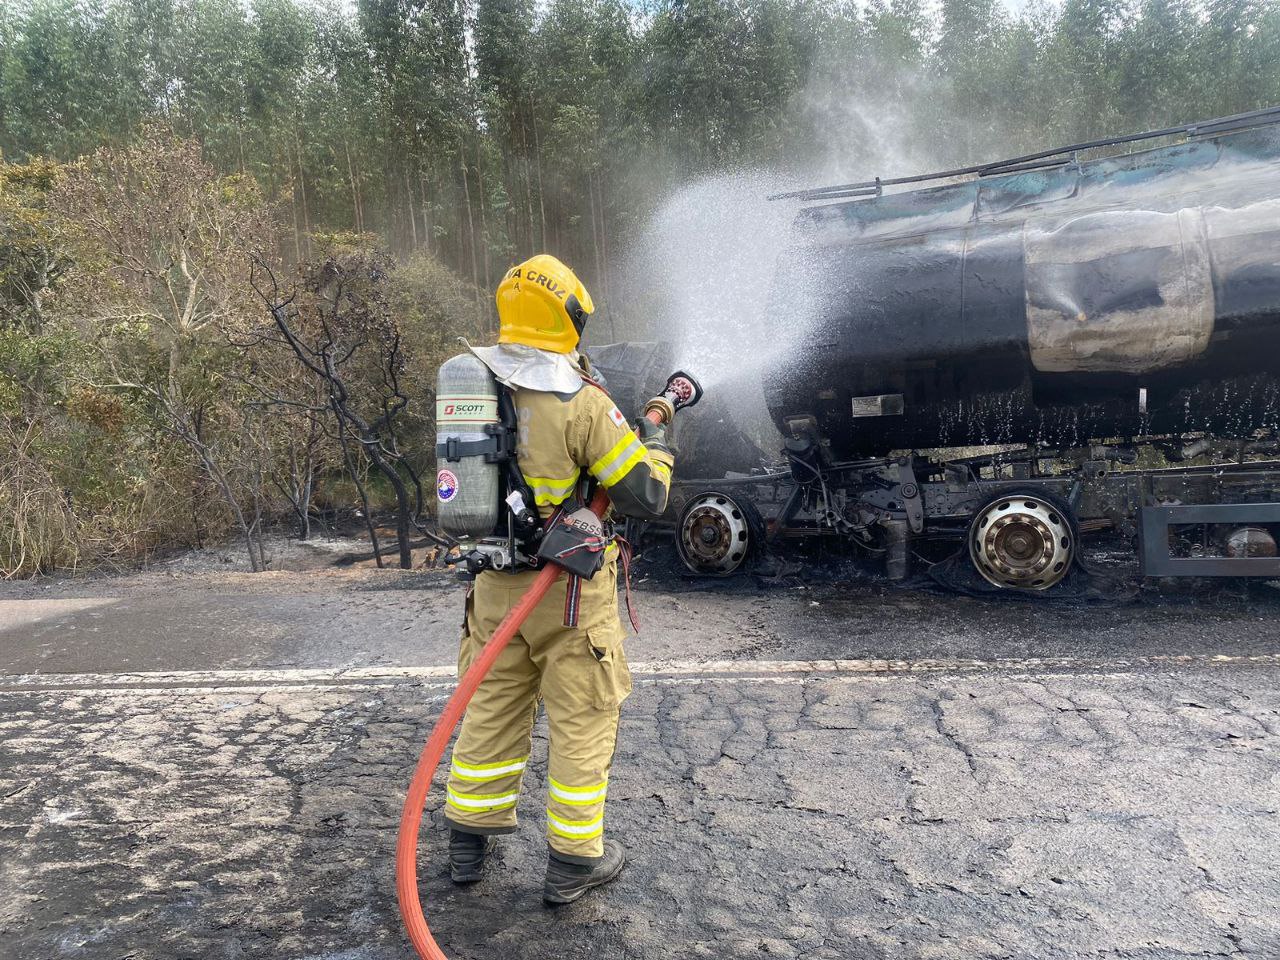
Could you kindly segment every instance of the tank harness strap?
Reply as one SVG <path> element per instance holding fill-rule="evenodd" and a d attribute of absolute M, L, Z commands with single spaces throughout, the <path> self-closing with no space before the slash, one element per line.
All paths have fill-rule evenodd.
<path fill-rule="evenodd" d="M 492 436 L 482 440 L 463 441 L 456 437 L 450 437 L 436 445 L 437 460 L 457 463 L 464 457 L 484 455 L 487 462 L 496 462 L 503 452 L 504 445 L 500 437 Z"/>

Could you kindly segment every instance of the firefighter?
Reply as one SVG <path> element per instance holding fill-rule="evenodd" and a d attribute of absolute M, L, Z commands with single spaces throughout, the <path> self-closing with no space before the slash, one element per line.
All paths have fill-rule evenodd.
<path fill-rule="evenodd" d="M 621 844 L 605 837 L 605 806 L 621 705 L 632 689 L 618 610 L 618 544 L 606 547 L 604 565 L 591 579 L 562 575 L 503 652 L 469 704 L 453 753 L 446 803 L 451 877 L 460 884 L 478 880 L 497 835 L 513 833 L 522 778 L 530 758 L 531 736 L 539 699 L 544 703 L 550 734 L 546 828 L 549 851 L 543 898 L 551 904 L 569 903 L 619 875 L 625 860 Z M 665 429 L 641 418 L 636 432 L 592 374 L 576 348 L 594 304 L 575 274 L 557 259 L 543 253 L 507 272 L 495 294 L 501 324 L 498 345 L 473 350 L 514 394 L 518 425 L 518 463 L 543 519 L 586 502 L 589 485 L 598 484 L 607 491 L 613 512 L 653 520 L 666 509 L 673 459 L 665 443 Z M 489 570 L 479 573 L 467 599 L 458 673 L 465 672 L 501 621 L 537 576 L 527 568 L 514 572 Z"/>

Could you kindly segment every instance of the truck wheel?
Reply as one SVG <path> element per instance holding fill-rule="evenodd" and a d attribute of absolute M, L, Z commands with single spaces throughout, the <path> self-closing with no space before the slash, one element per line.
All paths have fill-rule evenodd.
<path fill-rule="evenodd" d="M 991 584 L 1005 589 L 1043 591 L 1057 585 L 1067 574 L 1075 557 L 1078 541 L 1078 529 L 1069 506 L 1058 498 L 1038 491 L 1015 490 L 1000 493 L 975 512 L 970 524 L 968 538 L 970 557 L 977 571 Z"/>
<path fill-rule="evenodd" d="M 681 560 L 690 571 L 701 576 L 728 576 L 740 570 L 752 558 L 763 539 L 764 525 L 758 510 L 749 501 L 737 499 L 720 491 L 709 491 L 692 496 L 682 511 L 676 529 L 676 545 Z"/>

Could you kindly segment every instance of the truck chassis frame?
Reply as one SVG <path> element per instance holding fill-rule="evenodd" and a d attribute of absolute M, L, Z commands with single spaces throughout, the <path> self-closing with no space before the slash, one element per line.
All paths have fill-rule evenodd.
<path fill-rule="evenodd" d="M 718 479 L 678 480 L 673 490 L 677 542 L 683 561 L 695 572 L 718 575 L 735 572 L 742 564 L 725 562 L 710 543 L 709 529 L 726 520 L 733 535 L 748 532 L 754 549 L 786 537 L 837 536 L 884 558 L 890 579 L 903 580 L 911 574 L 912 544 L 923 539 L 969 539 L 973 564 L 981 570 L 974 525 L 1010 504 L 1027 514 L 1025 531 L 1042 528 L 1061 514 L 1073 559 L 1081 536 L 1110 528 L 1134 540 L 1143 577 L 1280 577 L 1275 543 L 1280 533 L 1280 453 L 1274 440 L 1216 442 L 1211 438 L 1155 438 L 1138 443 L 1100 444 L 1074 450 L 1008 449 L 962 457 L 911 453 L 878 459 L 832 462 L 821 439 L 803 424 L 796 427 L 776 468 Z M 1215 455 L 1205 465 L 1138 466 L 1144 450 L 1158 450 L 1170 457 Z M 1037 581 L 986 577 L 998 586 L 1044 589 L 1061 581 L 1064 570 Z M 1022 552 L 1049 551 L 1053 537 L 1047 534 Z M 1245 549 L 1229 541 L 1242 530 L 1250 531 Z M 1015 522 L 1013 545 L 1020 548 L 1027 538 Z M 721 511 L 698 525 L 697 509 Z M 738 526 L 731 516 L 735 506 L 745 515 Z"/>

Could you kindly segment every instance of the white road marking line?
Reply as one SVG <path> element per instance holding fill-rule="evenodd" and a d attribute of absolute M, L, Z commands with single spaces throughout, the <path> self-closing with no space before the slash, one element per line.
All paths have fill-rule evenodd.
<path fill-rule="evenodd" d="M 632 663 L 631 672 L 641 684 L 716 682 L 804 682 L 811 678 L 900 677 L 988 672 L 1029 675 L 1066 671 L 1096 674 L 1186 666 L 1280 666 L 1280 654 L 1241 655 L 1189 654 L 1107 659 L 1071 658 L 952 659 L 894 660 L 864 659 L 775 661 L 707 661 L 679 660 Z M 374 690 L 409 684 L 424 690 L 450 690 L 454 684 L 456 668 L 444 665 L 419 667 L 365 667 L 341 669 L 241 669 L 131 673 L 13 674 L 0 676 L 0 693 L 26 691 L 104 692 L 157 690 L 172 693 L 195 694 L 217 691 L 256 693 L 277 691 Z"/>
<path fill-rule="evenodd" d="M 1238 655 L 1208 654 L 1159 654 L 1147 656 L 1124 658 L 1087 658 L 1081 657 L 980 659 L 931 659 L 909 660 L 887 659 L 853 659 L 774 661 L 656 661 L 631 664 L 632 674 L 680 675 L 720 673 L 745 674 L 839 673 L 868 673 L 953 672 L 983 670 L 1050 670 L 1110 667 L 1234 664 L 1257 664 L 1280 665 L 1280 654 Z"/>
<path fill-rule="evenodd" d="M 0 687 L 20 685 L 58 685 L 70 688 L 81 686 L 188 686 L 211 687 L 260 684 L 275 686 L 289 684 L 306 685 L 339 684 L 354 686 L 362 682 L 427 680 L 436 679 L 452 681 L 456 678 L 456 666 L 402 667 L 391 666 L 355 668 L 273 668 L 138 672 L 87 673 L 11 674 L 0 676 Z"/>

